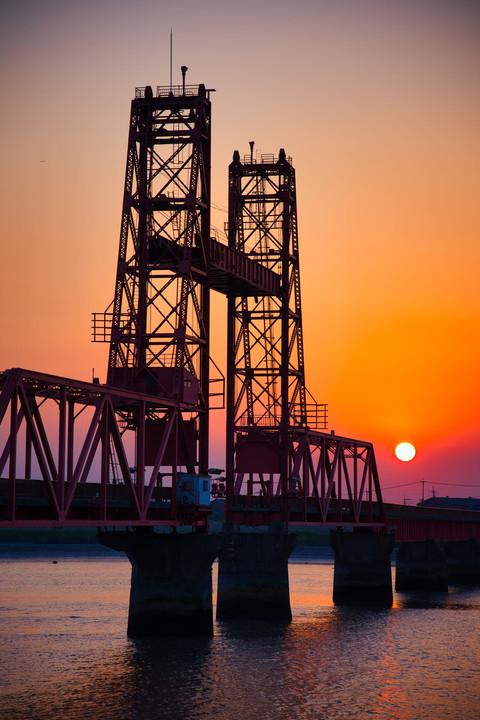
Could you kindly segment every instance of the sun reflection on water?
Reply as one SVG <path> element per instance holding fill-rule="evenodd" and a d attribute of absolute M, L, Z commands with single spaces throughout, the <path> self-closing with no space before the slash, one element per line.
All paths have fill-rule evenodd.
<path fill-rule="evenodd" d="M 311 718 L 362 720 L 368 716 L 391 720 L 416 720 L 421 717 L 477 719 L 480 681 L 477 646 L 480 591 L 455 589 L 447 597 L 414 602 L 412 597 L 396 595 L 392 609 L 338 608 L 332 603 L 332 563 L 292 563 L 289 567 L 293 621 L 289 624 L 257 621 L 215 622 L 214 638 L 181 638 L 128 640 L 126 632 L 130 571 L 129 562 L 90 562 L 2 563 L 0 603 L 2 621 L 0 715 L 18 720 L 84 720 L 93 716 L 106 720 L 153 720 L 195 718 L 206 720 L 293 720 Z"/>

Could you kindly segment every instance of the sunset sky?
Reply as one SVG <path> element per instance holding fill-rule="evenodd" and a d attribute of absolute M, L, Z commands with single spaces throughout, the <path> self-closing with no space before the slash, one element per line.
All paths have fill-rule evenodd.
<path fill-rule="evenodd" d="M 235 149 L 247 154 L 250 139 L 263 153 L 277 153 L 282 146 L 293 159 L 296 173 L 307 386 L 318 402 L 329 403 L 330 430 L 374 443 L 385 500 L 418 502 L 425 480 L 425 495 L 480 496 L 480 4 L 474 0 L 242 0 L 177 0 L 3 0 L 0 28 L 1 158 L 0 368 L 21 367 L 86 380 L 94 373 L 105 381 L 107 345 L 91 344 L 91 313 L 104 310 L 113 298 L 131 97 L 137 85 L 169 85 L 170 32 L 172 28 L 174 83 L 181 83 L 180 65 L 188 65 L 187 83 L 213 87 L 213 171 L 213 224 L 221 230 L 226 219 L 228 165 Z M 211 351 L 218 364 L 225 356 L 225 299 L 215 296 Z M 211 464 L 225 467 L 221 415 L 213 423 Z M 395 459 L 394 448 L 401 440 L 414 443 L 418 455 L 408 464 Z"/>

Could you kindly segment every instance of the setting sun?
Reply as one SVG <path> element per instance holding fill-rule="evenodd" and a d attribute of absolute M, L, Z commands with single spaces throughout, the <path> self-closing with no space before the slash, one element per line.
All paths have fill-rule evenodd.
<path fill-rule="evenodd" d="M 395 454 L 398 459 L 404 462 L 408 462 L 414 458 L 416 453 L 415 447 L 410 443 L 406 442 L 402 442 L 396 446 L 395 450 Z"/>

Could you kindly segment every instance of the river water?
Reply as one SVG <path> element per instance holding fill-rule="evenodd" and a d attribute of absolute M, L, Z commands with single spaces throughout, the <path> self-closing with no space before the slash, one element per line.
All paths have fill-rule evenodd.
<path fill-rule="evenodd" d="M 332 604 L 333 561 L 290 562 L 289 569 L 293 621 L 285 627 L 267 622 L 216 622 L 213 639 L 127 639 L 126 632 L 131 565 L 121 556 L 67 556 L 59 554 L 32 558 L 3 558 L 0 562 L 0 718 L 7 720 L 131 720 L 363 720 L 370 717 L 385 720 L 478 720 L 480 716 L 480 588 L 451 587 L 448 594 L 396 595 L 392 609 L 341 609 Z"/>

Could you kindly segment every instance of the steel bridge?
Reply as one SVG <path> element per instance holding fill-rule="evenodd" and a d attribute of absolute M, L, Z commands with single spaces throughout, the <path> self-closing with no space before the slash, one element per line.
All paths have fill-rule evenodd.
<path fill-rule="evenodd" d="M 397 526 L 397 533 L 407 533 L 408 519 L 383 503 L 373 444 L 327 433 L 327 405 L 318 404 L 307 390 L 305 379 L 295 169 L 283 149 L 276 155 L 256 155 L 253 142 L 245 158 L 235 151 L 229 170 L 229 207 L 224 242 L 211 238 L 211 89 L 183 85 L 175 88 L 137 88 L 131 107 L 120 238 L 114 298 L 105 312 L 93 314 L 93 341 L 109 343 L 107 384 L 90 383 L 14 368 L 0 374 L 0 527 L 64 526 L 188 526 L 206 532 L 210 516 L 209 419 L 214 403 L 226 396 L 226 519 L 257 527 L 280 521 L 287 524 L 362 528 L 376 532 Z M 227 364 L 225 380 L 210 358 L 210 291 L 224 294 L 227 304 Z M 468 537 L 478 537 L 478 522 L 468 521 Z"/>

